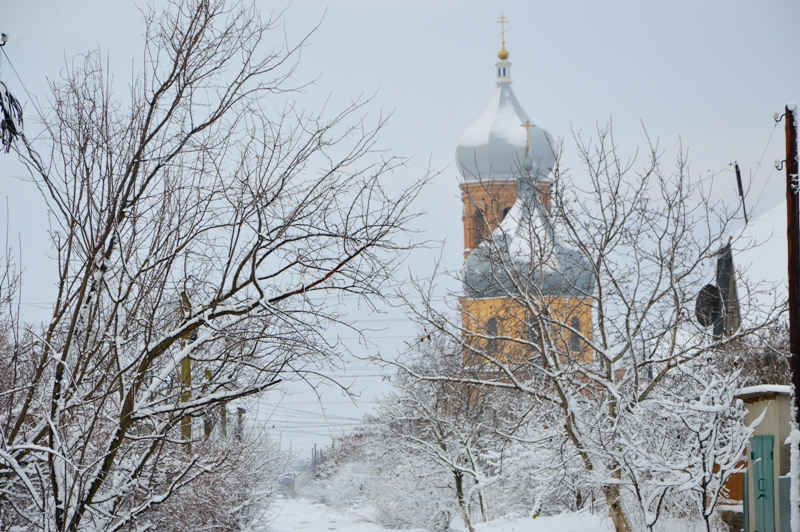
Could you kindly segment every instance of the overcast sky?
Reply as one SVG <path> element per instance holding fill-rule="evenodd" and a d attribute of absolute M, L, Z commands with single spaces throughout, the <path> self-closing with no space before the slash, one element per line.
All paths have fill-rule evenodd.
<path fill-rule="evenodd" d="M 263 10 L 285 11 L 274 39 L 296 43 L 318 24 L 295 75 L 299 82 L 316 81 L 297 100 L 307 109 L 339 108 L 357 96 L 373 96 L 371 114 L 394 114 L 380 141 L 383 147 L 412 160 L 392 178 L 411 181 L 424 173 L 428 166 L 442 171 L 417 206 L 428 213 L 419 221 L 426 239 L 444 242 L 443 246 L 411 257 L 407 266 L 415 275 L 428 276 L 440 251 L 445 269 L 458 270 L 462 260 L 461 206 L 454 155 L 459 136 L 482 113 L 494 90 L 494 65 L 500 45 L 498 18 L 502 12 L 509 20 L 506 39 L 516 96 L 532 120 L 566 142 L 565 162 L 580 179 L 572 138 L 574 131 L 589 136 L 613 119 L 616 141 L 623 154 L 632 155 L 646 142 L 642 124 L 663 149 L 666 163 L 674 161 L 680 141 L 688 151 L 691 170 L 696 177 L 713 179 L 715 195 L 736 202 L 734 175 L 728 165 L 738 159 L 745 178 L 754 175 L 747 201 L 749 211 L 764 212 L 783 198 L 783 174 L 772 169 L 774 159 L 783 159 L 783 123 L 775 127 L 772 115 L 790 101 L 800 100 L 800 4 L 795 0 L 760 1 L 686 0 L 655 2 L 632 0 L 578 1 L 334 0 L 297 0 L 290 4 L 258 1 Z M 119 91 L 127 86 L 133 61 L 139 58 L 144 27 L 135 2 L 124 0 L 31 0 L 19 3 L 6 0 L 0 12 L 0 29 L 11 37 L 5 51 L 30 94 L 46 102 L 47 84 L 74 55 L 97 49 L 108 55 Z M 14 179 L 24 173 L 11 154 L 0 156 L 1 228 L 21 254 L 26 273 L 23 296 L 28 313 L 48 303 L 54 279 L 46 232 L 46 213 L 34 185 Z M 278 434 L 296 448 L 328 443 L 329 426 L 341 427 L 361 415 L 381 388 L 381 377 L 353 377 L 356 391 L 364 391 L 362 408 L 355 408 L 337 394 L 327 395 L 329 420 L 323 419 L 312 395 L 301 391 L 283 400 L 269 424 L 292 427 Z M 396 351 L 414 331 L 397 311 L 368 317 L 370 348 L 354 347 L 362 353 Z M 25 106 L 26 117 L 32 122 L 35 115 L 26 92 L 4 57 L 0 59 L 0 78 Z M 381 373 L 356 361 L 350 375 L 373 375 Z"/>

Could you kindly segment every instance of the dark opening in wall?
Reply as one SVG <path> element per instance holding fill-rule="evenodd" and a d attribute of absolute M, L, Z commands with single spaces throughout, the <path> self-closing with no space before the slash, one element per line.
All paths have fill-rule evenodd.
<path fill-rule="evenodd" d="M 493 355 L 497 354 L 499 347 L 499 341 L 496 337 L 498 336 L 498 323 L 496 318 L 492 318 L 487 321 L 486 327 L 487 335 L 489 338 L 487 344 L 487 348 L 488 354 Z"/>
<path fill-rule="evenodd" d="M 578 332 L 575 332 L 580 330 L 580 321 L 577 317 L 573 317 L 570 321 L 570 326 L 576 331 L 571 331 L 570 338 L 570 351 L 581 351 L 581 341 L 580 336 Z"/>

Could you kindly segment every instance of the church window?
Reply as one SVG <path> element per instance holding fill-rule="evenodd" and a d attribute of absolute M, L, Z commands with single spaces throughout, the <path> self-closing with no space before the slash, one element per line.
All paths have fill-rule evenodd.
<path fill-rule="evenodd" d="M 580 321 L 577 317 L 573 317 L 570 321 L 570 326 L 576 330 L 571 331 L 570 338 L 570 351 L 580 351 L 581 347 L 581 343 L 580 334 L 576 331 L 580 331 Z"/>
<path fill-rule="evenodd" d="M 509 205 L 508 207 L 504 208 L 502 212 L 502 216 L 501 221 L 505 219 L 511 208 Z"/>
<path fill-rule="evenodd" d="M 506 69 L 504 66 L 502 69 L 502 74 L 505 78 L 506 74 Z"/>
<path fill-rule="evenodd" d="M 488 354 L 493 355 L 497 353 L 499 346 L 499 342 L 497 338 L 498 334 L 498 323 L 496 318 L 492 318 L 487 321 L 486 327 L 487 335 L 489 338 L 487 344 L 487 348 Z"/>
<path fill-rule="evenodd" d="M 479 209 L 472 215 L 474 232 L 473 236 L 474 240 L 473 250 L 475 248 L 486 238 L 488 231 L 487 223 L 483 212 Z"/>
<path fill-rule="evenodd" d="M 502 69 L 498 68 L 498 77 L 502 76 L 501 75 L 501 70 Z"/>

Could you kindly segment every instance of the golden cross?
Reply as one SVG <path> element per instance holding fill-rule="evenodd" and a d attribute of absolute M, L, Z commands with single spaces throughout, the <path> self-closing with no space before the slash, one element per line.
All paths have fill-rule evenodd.
<path fill-rule="evenodd" d="M 536 127 L 536 125 L 535 124 L 530 122 L 530 120 L 526 120 L 526 122 L 520 125 L 520 127 L 524 127 L 526 130 L 526 149 L 530 149 L 530 141 L 529 134 L 530 128 Z"/>
<path fill-rule="evenodd" d="M 504 43 L 504 36 L 505 32 L 504 25 L 510 21 L 503 16 L 502 13 L 500 19 L 496 22 L 501 24 L 501 38 L 503 45 Z"/>

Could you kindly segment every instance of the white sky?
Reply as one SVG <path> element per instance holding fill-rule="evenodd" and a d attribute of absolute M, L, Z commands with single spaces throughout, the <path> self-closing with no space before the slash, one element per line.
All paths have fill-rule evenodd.
<path fill-rule="evenodd" d="M 627 156 L 645 143 L 642 122 L 652 138 L 658 138 L 668 165 L 674 160 L 680 139 L 687 148 L 693 175 L 713 179 L 715 194 L 735 202 L 735 180 L 729 164 L 738 159 L 744 177 L 755 174 L 747 200 L 748 210 L 758 215 L 782 199 L 784 174 L 771 169 L 774 160 L 783 158 L 783 123 L 776 127 L 771 116 L 788 102 L 800 100 L 800 71 L 796 62 L 800 45 L 800 5 L 795 1 L 676 0 L 656 3 L 633 0 L 580 1 L 332 0 L 296 0 L 286 9 L 282 31 L 293 44 L 320 22 L 296 74 L 299 81 L 317 80 L 298 100 L 309 109 L 319 109 L 329 97 L 332 110 L 359 96 L 375 94 L 371 113 L 394 113 L 382 137 L 382 146 L 412 160 L 394 179 L 411 181 L 430 167 L 444 171 L 420 199 L 422 238 L 444 242 L 443 247 L 413 255 L 406 266 L 417 276 L 429 276 L 440 249 L 445 269 L 458 270 L 462 260 L 461 205 L 453 156 L 460 135 L 482 112 L 494 91 L 494 64 L 499 46 L 499 25 L 495 23 L 502 12 L 509 20 L 506 39 L 516 96 L 532 120 L 567 142 L 566 165 L 579 173 L 571 138 L 573 131 L 589 135 L 613 118 L 617 144 Z M 123 90 L 130 76 L 132 61 L 140 55 L 143 26 L 134 2 L 99 0 L 32 0 L 17 3 L 6 0 L 0 8 L 0 30 L 10 35 L 5 50 L 30 94 L 47 99 L 47 79 L 56 78 L 65 61 L 82 52 L 99 49 L 109 55 L 118 90 Z M 22 297 L 29 314 L 49 301 L 54 277 L 48 255 L 46 214 L 35 186 L 14 178 L 24 174 L 11 153 L 0 155 L 0 229 L 21 253 L 26 272 Z M 268 424 L 284 443 L 305 451 L 312 443 L 327 444 L 329 430 L 351 423 L 370 407 L 369 401 L 384 388 L 379 377 L 352 377 L 356 391 L 363 391 L 360 409 L 335 393 L 326 392 L 328 419 L 323 418 L 312 394 L 300 390 L 283 400 Z M 371 348 L 354 347 L 360 354 L 396 352 L 414 331 L 396 310 L 383 315 L 365 316 Z M 0 78 L 23 103 L 30 123 L 36 114 L 10 65 L 1 58 Z M 380 375 L 380 371 L 354 361 L 349 375 Z M 286 8 L 287 4 L 260 1 L 263 10 Z"/>

